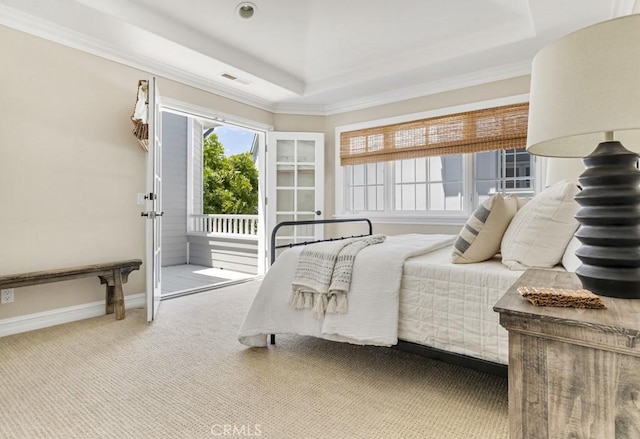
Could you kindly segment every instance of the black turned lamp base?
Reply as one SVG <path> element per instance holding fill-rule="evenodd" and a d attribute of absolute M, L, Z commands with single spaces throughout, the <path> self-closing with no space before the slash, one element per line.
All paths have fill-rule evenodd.
<path fill-rule="evenodd" d="M 640 281 L 636 280 L 640 275 L 640 271 L 637 270 L 631 271 L 616 269 L 608 271 L 601 270 L 602 267 L 596 267 L 588 265 L 583 265 L 575 271 L 582 284 L 583 288 L 601 296 L 631 299 L 640 299 L 640 294 L 637 292 L 640 291 Z"/>
<path fill-rule="evenodd" d="M 639 155 L 624 148 L 620 142 L 614 141 L 601 142 L 594 152 L 582 160 L 588 169 L 578 178 L 583 190 L 574 197 L 581 207 L 575 217 L 581 225 L 576 234 L 582 245 L 576 252 L 576 256 L 583 262 L 576 272 L 584 288 L 602 296 L 632 299 L 640 299 L 640 171 L 636 165 Z"/>

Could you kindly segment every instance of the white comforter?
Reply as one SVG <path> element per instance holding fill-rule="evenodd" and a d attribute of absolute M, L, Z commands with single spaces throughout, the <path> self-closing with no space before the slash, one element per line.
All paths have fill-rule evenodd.
<path fill-rule="evenodd" d="M 410 234 L 387 237 L 385 242 L 362 249 L 354 262 L 351 286 L 348 296 L 350 310 L 345 314 L 327 314 L 324 319 L 316 319 L 306 310 L 292 309 L 288 302 L 293 277 L 302 246 L 294 247 L 282 253 L 267 273 L 242 324 L 238 337 L 241 343 L 250 346 L 266 346 L 268 334 L 291 333 L 314 336 L 336 341 L 384 346 L 397 344 L 398 325 L 399 291 L 404 263 L 407 258 L 427 253 L 450 245 L 456 237 L 449 235 L 432 235 Z"/>

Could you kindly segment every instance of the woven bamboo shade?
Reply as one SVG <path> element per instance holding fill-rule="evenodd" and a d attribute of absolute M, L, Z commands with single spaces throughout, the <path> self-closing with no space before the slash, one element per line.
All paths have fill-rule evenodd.
<path fill-rule="evenodd" d="M 521 148 L 526 147 L 528 112 L 528 103 L 518 104 L 441 116 L 414 121 L 341 133 L 340 143 L 341 166 L 431 156 L 471 153 L 504 149 Z"/>

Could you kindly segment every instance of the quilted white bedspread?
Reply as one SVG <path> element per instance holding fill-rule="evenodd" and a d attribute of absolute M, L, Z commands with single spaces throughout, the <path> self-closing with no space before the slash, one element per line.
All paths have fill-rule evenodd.
<path fill-rule="evenodd" d="M 292 333 L 319 337 L 331 340 L 362 344 L 389 346 L 397 343 L 399 307 L 399 295 L 404 263 L 407 258 L 450 246 L 456 237 L 449 235 L 427 235 L 411 234 L 386 237 L 385 242 L 362 249 L 354 261 L 351 285 L 348 294 L 349 307 L 347 314 L 327 314 L 321 319 L 314 318 L 307 310 L 294 309 L 288 304 L 293 276 L 302 247 L 294 247 L 282 253 L 265 276 L 241 327 L 238 338 L 244 344 L 251 346 L 266 346 L 268 334 Z"/>
<path fill-rule="evenodd" d="M 508 332 L 499 325 L 499 315 L 493 311 L 493 306 L 512 284 L 522 275 L 523 271 L 511 271 L 496 258 L 484 262 L 472 264 L 454 264 L 450 262 L 451 248 L 447 248 L 410 259 L 405 262 L 400 292 L 400 302 L 398 338 L 407 341 L 506 365 L 508 358 Z"/>

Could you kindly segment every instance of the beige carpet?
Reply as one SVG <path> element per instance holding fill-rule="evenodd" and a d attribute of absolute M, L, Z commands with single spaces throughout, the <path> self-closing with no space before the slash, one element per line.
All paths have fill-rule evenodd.
<path fill-rule="evenodd" d="M 142 309 L 128 310 L 126 320 L 116 321 L 110 315 L 0 339 L 0 437 L 5 438 L 202 438 L 229 437 L 300 438 L 407 438 L 440 439 L 507 438 L 507 383 L 504 379 L 385 348 L 355 346 L 296 336 L 280 336 L 276 347 L 250 350 L 237 342 L 236 333 L 259 283 L 252 282 L 162 302 L 158 321 L 148 326 Z"/>

